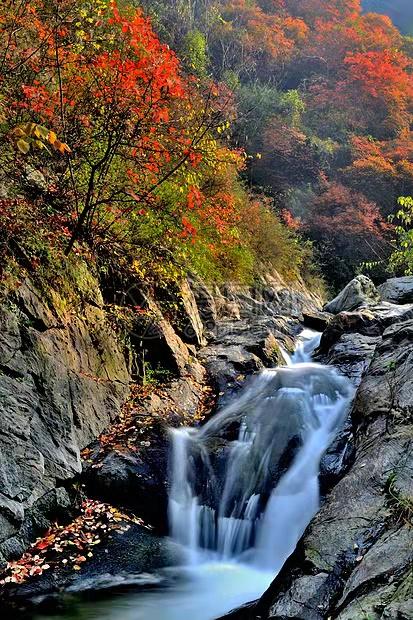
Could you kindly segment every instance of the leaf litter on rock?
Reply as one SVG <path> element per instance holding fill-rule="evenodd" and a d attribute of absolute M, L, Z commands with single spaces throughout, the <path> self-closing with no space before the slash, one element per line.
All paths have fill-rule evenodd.
<path fill-rule="evenodd" d="M 51 568 L 71 566 L 73 570 L 79 571 L 84 563 L 93 557 L 92 549 L 108 540 L 113 532 L 124 534 L 133 523 L 150 529 L 140 518 L 126 514 L 107 504 L 86 498 L 82 503 L 80 515 L 68 525 L 56 524 L 46 532 L 42 538 L 38 538 L 22 556 L 19 560 L 9 562 L 0 577 L 0 585 L 5 586 L 9 584 L 20 584 L 25 582 L 29 579 L 40 575 Z"/>

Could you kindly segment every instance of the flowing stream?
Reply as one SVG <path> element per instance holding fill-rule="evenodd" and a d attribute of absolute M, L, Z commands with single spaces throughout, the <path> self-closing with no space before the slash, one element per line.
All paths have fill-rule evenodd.
<path fill-rule="evenodd" d="M 263 371 L 260 375 L 252 378 L 239 397 L 202 427 L 171 430 L 171 453 L 169 510 L 171 538 L 184 549 L 186 561 L 184 567 L 172 569 L 174 577 L 171 585 L 120 597 L 110 604 L 98 603 L 70 617 L 105 620 L 119 618 L 126 620 L 214 620 L 232 609 L 258 597 L 264 592 L 293 550 L 308 524 L 319 508 L 319 477 L 320 460 L 344 422 L 353 393 L 350 382 L 333 369 L 311 362 L 311 356 L 319 341 L 319 335 L 304 329 L 293 358 L 286 357 L 287 366 Z"/>

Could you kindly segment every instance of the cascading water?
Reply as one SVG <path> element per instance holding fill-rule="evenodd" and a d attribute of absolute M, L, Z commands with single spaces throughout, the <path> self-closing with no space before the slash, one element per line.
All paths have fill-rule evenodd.
<path fill-rule="evenodd" d="M 353 392 L 350 382 L 331 368 L 310 362 L 311 356 L 319 341 L 319 335 L 304 330 L 293 358 L 286 360 L 288 366 L 264 371 L 252 380 L 240 397 L 199 429 L 175 429 L 171 432 L 172 446 L 169 512 L 172 538 L 187 549 L 189 564 L 198 565 L 212 561 L 240 563 L 276 574 L 294 549 L 309 522 L 319 508 L 319 489 L 318 478 L 321 459 L 344 420 Z"/>
<path fill-rule="evenodd" d="M 186 552 L 187 562 L 184 566 L 167 568 L 159 574 L 159 586 L 126 596 L 116 597 L 112 601 L 81 603 L 67 618 L 85 617 L 96 620 L 213 620 L 248 601 L 255 600 L 265 591 L 293 549 L 319 505 L 318 475 L 321 458 L 343 421 L 353 392 L 349 381 L 330 368 L 311 363 L 311 356 L 320 339 L 312 333 L 304 331 L 292 359 L 285 353 L 285 367 L 265 371 L 253 379 L 235 401 L 215 416 L 203 428 L 171 430 L 170 514 L 171 536 Z M 48 616 L 48 620 L 59 620 Z"/>

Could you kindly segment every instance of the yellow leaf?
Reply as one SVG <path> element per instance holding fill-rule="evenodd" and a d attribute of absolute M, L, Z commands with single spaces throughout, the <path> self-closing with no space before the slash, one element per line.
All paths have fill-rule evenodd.
<path fill-rule="evenodd" d="M 22 139 L 21 139 L 17 141 L 17 147 L 20 152 L 24 154 L 26 154 L 29 152 L 30 148 L 30 144 L 26 141 Z"/>
<path fill-rule="evenodd" d="M 50 131 L 48 135 L 48 140 L 52 145 L 56 142 L 57 138 L 56 132 Z"/>

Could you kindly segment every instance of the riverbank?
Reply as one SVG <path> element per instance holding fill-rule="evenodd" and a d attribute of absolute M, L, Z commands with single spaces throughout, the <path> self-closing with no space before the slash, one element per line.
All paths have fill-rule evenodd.
<path fill-rule="evenodd" d="M 97 284 L 90 275 L 87 290 L 69 305 L 52 288 L 47 296 L 28 281 L 3 303 L 1 315 L 3 337 L 1 341 L 3 363 L 0 381 L 3 411 L 1 440 L 3 453 L 11 455 L 2 463 L 3 489 L 0 528 L 2 561 L 18 562 L 29 545 L 44 535 L 56 520 L 67 523 L 71 513 L 76 517 L 82 495 L 131 511 L 162 533 L 166 531 L 167 464 L 168 452 L 167 427 L 195 423 L 210 413 L 211 407 L 221 406 L 242 387 L 249 375 L 281 359 L 283 350 L 291 350 L 294 336 L 299 330 L 303 312 L 315 313 L 320 302 L 299 283 L 297 289 L 289 288 L 275 273 L 253 289 L 234 287 L 210 290 L 200 284 L 183 286 L 179 311 L 179 325 L 170 314 L 168 319 L 160 303 L 147 293 L 143 308 L 128 332 L 128 345 L 113 317 L 113 307 L 106 304 Z M 143 349 L 148 378 L 145 388 L 134 391 L 134 374 Z M 51 588 L 58 591 L 73 579 L 73 575 L 66 568 Z M 8 583 L 6 588 L 8 597 L 21 596 L 24 601 L 24 587 Z M 40 584 L 47 571 L 42 575 L 32 576 L 29 583 Z M 59 564 L 50 564 L 52 573 L 59 576 Z M 19 451 L 9 449 L 18 436 Z M 82 562 L 77 581 L 81 580 L 86 566 Z M 99 576 L 103 567 L 99 563 L 95 576 Z M 154 381 L 149 368 L 158 371 Z M 87 558 L 87 565 L 92 567 L 95 559 Z"/>

